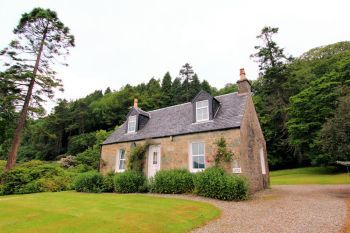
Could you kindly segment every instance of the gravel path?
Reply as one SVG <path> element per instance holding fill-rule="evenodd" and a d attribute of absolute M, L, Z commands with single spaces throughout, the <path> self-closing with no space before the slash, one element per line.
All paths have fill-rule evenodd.
<path fill-rule="evenodd" d="M 347 214 L 346 198 L 350 198 L 350 185 L 288 185 L 284 186 L 280 185 L 256 194 L 249 201 L 239 202 L 226 202 L 193 196 L 175 195 L 180 198 L 203 201 L 211 203 L 222 210 L 222 216 L 216 220 L 210 222 L 206 225 L 193 231 L 194 232 L 237 232 L 242 233 L 249 232 L 290 233 L 288 232 L 299 233 L 337 233 L 342 232 L 345 222 Z"/>
<path fill-rule="evenodd" d="M 346 185 L 305 185 L 293 186 L 290 185 L 286 186 L 273 186 L 271 190 L 266 190 L 255 195 L 251 200 L 244 202 L 225 202 L 206 199 L 202 199 L 215 205 L 223 211 L 222 216 L 218 219 L 201 228 L 195 230 L 194 232 L 269 232 L 284 233 L 291 232 L 296 233 L 298 232 L 337 233 L 341 232 L 344 225 L 347 213 L 346 198 L 350 198 L 350 186 Z"/>

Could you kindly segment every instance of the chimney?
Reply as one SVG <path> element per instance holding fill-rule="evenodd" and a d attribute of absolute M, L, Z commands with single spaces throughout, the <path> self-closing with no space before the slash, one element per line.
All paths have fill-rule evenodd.
<path fill-rule="evenodd" d="M 240 80 L 237 81 L 238 88 L 238 92 L 239 94 L 244 93 L 250 93 L 251 91 L 251 85 L 249 81 L 246 77 L 244 68 L 241 68 L 240 71 Z"/>
<path fill-rule="evenodd" d="M 138 99 L 135 98 L 134 101 L 134 108 L 138 108 Z"/>

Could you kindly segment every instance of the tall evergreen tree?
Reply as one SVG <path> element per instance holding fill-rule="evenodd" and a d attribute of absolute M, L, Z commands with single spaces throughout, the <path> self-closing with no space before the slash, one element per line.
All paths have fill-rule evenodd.
<path fill-rule="evenodd" d="M 285 55 L 284 50 L 277 45 L 273 38 L 278 32 L 278 28 L 269 27 L 265 27 L 261 30 L 261 34 L 256 37 L 261 41 L 261 45 L 255 46 L 257 52 L 250 57 L 255 58 L 259 65 L 260 72 L 260 76 L 257 82 L 254 83 L 255 94 L 254 99 L 257 108 L 269 151 L 269 161 L 271 166 L 290 166 L 293 161 L 291 148 L 289 147 L 288 140 L 288 133 L 286 125 L 287 117 L 286 109 L 288 105 L 288 101 L 289 97 L 285 95 L 284 86 L 288 76 L 288 70 L 286 64 L 293 59 Z"/>
<path fill-rule="evenodd" d="M 7 55 L 8 59 L 5 64 L 6 65 L 16 69 L 22 74 L 26 76 L 22 81 L 23 86 L 21 91 L 26 94 L 13 139 L 6 166 L 7 171 L 13 168 L 16 162 L 17 153 L 21 140 L 21 136 L 25 123 L 28 111 L 30 107 L 30 103 L 40 105 L 43 100 L 41 95 L 46 93 L 48 97 L 53 97 L 53 88 L 61 87 L 61 81 L 55 77 L 55 73 L 51 68 L 52 64 L 62 56 L 66 56 L 70 47 L 74 46 L 74 37 L 70 34 L 69 30 L 58 18 L 56 12 L 47 9 L 35 8 L 29 13 L 23 14 L 18 25 L 14 30 L 17 39 L 11 42 L 9 46 L 2 51 L 0 55 Z"/>
<path fill-rule="evenodd" d="M 189 101 L 190 101 L 197 95 L 200 90 L 202 90 L 202 87 L 199 79 L 197 75 L 198 74 L 194 74 L 192 78 L 192 80 L 189 85 L 190 89 L 189 87 Z"/>
<path fill-rule="evenodd" d="M 181 95 L 182 91 L 181 79 L 179 78 L 175 78 L 172 84 L 171 91 L 172 100 L 171 105 L 175 105 L 178 104 L 183 103 L 183 99 Z"/>
<path fill-rule="evenodd" d="M 192 67 L 189 63 L 185 63 L 182 67 L 179 72 L 179 77 L 182 81 L 182 85 L 181 98 L 183 102 L 187 102 L 191 100 L 191 96 L 192 94 L 190 88 L 191 90 L 191 83 L 193 79 L 194 74 L 195 74 Z"/>
<path fill-rule="evenodd" d="M 167 72 L 164 76 L 162 80 L 161 88 L 162 96 L 162 102 L 161 106 L 164 107 L 170 106 L 172 103 L 172 99 L 173 97 L 171 92 L 172 84 L 172 79 L 169 72 Z"/>

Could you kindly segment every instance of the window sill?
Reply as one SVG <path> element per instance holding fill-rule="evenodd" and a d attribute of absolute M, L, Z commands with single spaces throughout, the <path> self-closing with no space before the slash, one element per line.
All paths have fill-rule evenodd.
<path fill-rule="evenodd" d="M 201 172 L 205 170 L 205 168 L 201 169 L 191 169 L 190 172 L 192 173 L 196 173 Z"/>
<path fill-rule="evenodd" d="M 202 120 L 204 121 L 199 121 L 192 123 L 192 125 L 206 123 L 211 123 L 215 121 L 212 120 Z"/>

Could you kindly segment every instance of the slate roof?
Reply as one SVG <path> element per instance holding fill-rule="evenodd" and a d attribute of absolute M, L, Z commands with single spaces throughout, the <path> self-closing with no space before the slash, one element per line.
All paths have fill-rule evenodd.
<path fill-rule="evenodd" d="M 135 133 L 131 133 L 127 134 L 126 131 L 127 124 L 125 122 L 101 144 L 109 144 L 146 139 L 180 135 L 202 132 L 213 131 L 234 128 L 239 128 L 243 117 L 247 94 L 242 94 L 238 95 L 236 92 L 228 94 L 214 97 L 220 102 L 220 107 L 214 119 L 210 121 L 199 123 L 193 123 L 193 119 L 192 112 L 193 110 L 191 102 L 172 106 L 147 112 L 149 114 L 150 118 L 146 125 L 140 130 Z"/>

